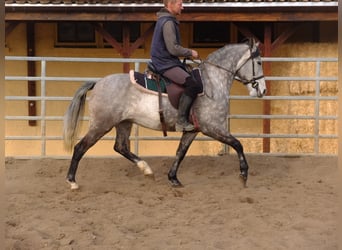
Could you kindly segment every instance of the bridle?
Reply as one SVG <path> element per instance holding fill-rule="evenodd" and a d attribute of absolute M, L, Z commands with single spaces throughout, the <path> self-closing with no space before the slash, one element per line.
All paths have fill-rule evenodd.
<path fill-rule="evenodd" d="M 234 79 L 235 79 L 243 83 L 244 85 L 251 84 L 252 87 L 258 91 L 259 89 L 259 83 L 256 81 L 262 78 L 264 78 L 264 75 L 256 76 L 255 77 L 255 72 L 254 59 L 260 56 L 259 48 L 258 50 L 257 48 L 255 52 L 252 52 L 252 48 L 250 46 L 250 55 L 248 59 L 234 72 L 229 69 L 225 68 L 220 65 L 213 63 L 207 60 L 201 60 L 201 63 L 205 64 L 209 64 L 225 71 L 230 73 L 234 75 Z M 252 60 L 252 69 L 253 75 L 252 79 L 248 80 L 245 80 L 235 76 L 236 74 L 249 60 Z"/>

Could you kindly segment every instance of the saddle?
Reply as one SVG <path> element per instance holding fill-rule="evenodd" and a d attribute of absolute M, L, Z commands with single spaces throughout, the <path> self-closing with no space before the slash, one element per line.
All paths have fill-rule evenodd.
<path fill-rule="evenodd" d="M 167 137 L 165 120 L 164 118 L 162 103 L 162 96 L 167 95 L 170 102 L 172 106 L 176 109 L 178 109 L 179 100 L 181 96 L 185 89 L 182 85 L 173 82 L 159 73 L 151 62 L 147 62 L 147 70 L 143 73 L 137 72 L 133 70 L 129 71 L 131 82 L 140 85 L 148 91 L 158 94 L 159 98 L 159 110 L 160 120 L 162 125 L 163 135 Z M 187 71 L 196 79 L 196 82 L 202 84 L 202 82 L 199 68 L 191 68 Z M 191 120 L 195 120 L 193 116 Z"/>

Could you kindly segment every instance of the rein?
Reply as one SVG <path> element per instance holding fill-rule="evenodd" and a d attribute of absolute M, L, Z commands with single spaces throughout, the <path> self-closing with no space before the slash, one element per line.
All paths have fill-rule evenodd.
<path fill-rule="evenodd" d="M 194 60 L 190 59 L 191 61 L 198 64 L 198 65 L 203 64 L 209 64 L 232 74 L 235 75 L 235 72 L 238 72 L 251 58 L 252 60 L 258 56 L 259 56 L 259 52 L 258 50 L 254 52 L 251 51 L 251 54 L 249 58 L 234 72 L 222 66 L 206 60 L 199 59 L 200 61 L 200 63 L 195 62 Z M 255 77 L 255 70 L 254 63 L 252 63 L 253 78 L 250 80 L 245 80 L 241 79 L 238 77 L 234 76 L 235 79 L 241 82 L 246 85 L 249 84 L 251 84 L 253 88 L 257 89 L 258 88 L 258 84 L 257 80 L 264 78 L 264 75 L 261 75 L 257 77 Z"/>
<path fill-rule="evenodd" d="M 226 68 L 222 67 L 222 66 L 211 62 L 207 60 L 202 61 L 202 59 L 200 65 L 201 63 L 205 64 L 206 63 L 216 67 L 230 73 L 234 74 L 234 72 Z"/>

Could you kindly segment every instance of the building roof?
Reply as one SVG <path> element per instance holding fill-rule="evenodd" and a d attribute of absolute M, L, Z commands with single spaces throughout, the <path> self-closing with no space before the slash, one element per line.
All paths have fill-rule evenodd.
<path fill-rule="evenodd" d="M 122 7 L 129 7 L 133 5 L 136 7 L 148 5 L 156 5 L 161 6 L 163 1 L 151 0 L 5 0 L 5 5 L 14 4 L 40 4 L 44 5 L 49 4 L 68 4 L 91 5 L 95 5 L 104 4 L 106 5 L 111 4 L 118 5 Z M 249 5 L 249 3 L 262 3 L 265 5 L 282 5 L 286 4 L 293 5 L 317 5 L 317 3 L 321 3 L 321 5 L 325 5 L 330 2 L 339 2 L 336 0 L 279 0 L 183 0 L 184 5 L 195 7 L 200 7 L 204 5 L 208 7 L 219 5 L 233 5 L 240 2 L 240 5 Z"/>
<path fill-rule="evenodd" d="M 287 21 L 291 20 L 298 21 L 333 20 L 337 20 L 338 6 L 338 0 L 234 0 L 183 0 L 184 11 L 180 18 L 183 21 L 267 21 Z M 48 0 L 5 0 L 5 20 L 33 20 L 58 21 L 67 20 L 72 21 L 76 20 L 93 21 L 153 21 L 156 19 L 155 12 L 163 6 L 161 1 L 151 0 Z"/>

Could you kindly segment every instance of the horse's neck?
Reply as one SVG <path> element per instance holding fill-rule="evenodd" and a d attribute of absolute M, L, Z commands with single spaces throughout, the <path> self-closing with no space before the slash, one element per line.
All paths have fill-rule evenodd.
<path fill-rule="evenodd" d="M 227 71 L 220 68 L 214 65 L 210 64 L 204 64 L 201 70 L 202 76 L 202 80 L 204 84 L 204 92 L 209 98 L 214 99 L 221 100 L 226 102 L 228 100 L 234 76 L 234 73 L 231 71 Z"/>
<path fill-rule="evenodd" d="M 205 83 L 204 92 L 210 97 L 214 99 L 222 100 L 227 101 L 229 97 L 230 91 L 233 81 L 238 62 L 240 61 L 241 57 L 245 54 L 247 47 L 243 45 L 239 44 L 226 46 L 210 54 L 202 65 L 202 69 L 203 81 Z"/>

